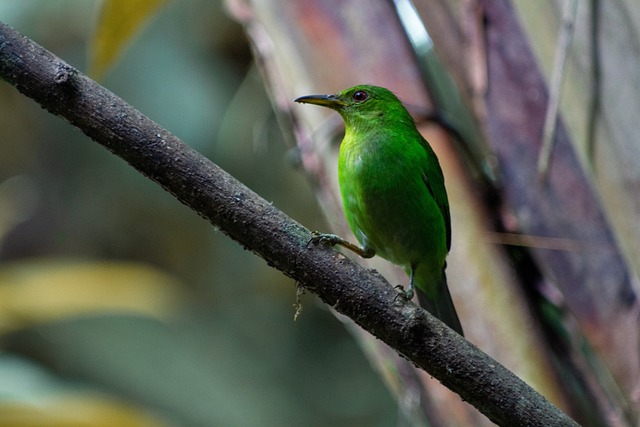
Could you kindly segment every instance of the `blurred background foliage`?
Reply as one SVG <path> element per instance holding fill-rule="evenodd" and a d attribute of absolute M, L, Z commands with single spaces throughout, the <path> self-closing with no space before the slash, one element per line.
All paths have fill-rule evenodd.
<path fill-rule="evenodd" d="M 0 84 L 0 426 L 155 426 L 159 425 L 308 426 L 380 426 L 398 424 L 398 412 L 391 396 L 341 323 L 311 296 L 303 296 L 304 312 L 294 324 L 295 283 L 229 239 L 125 163 L 58 118 L 47 113 L 8 84 Z M 326 229 L 304 176 L 297 170 L 280 131 L 240 26 L 229 18 L 219 3 L 202 0 L 172 0 L 154 12 L 100 82 L 309 228 Z M 101 9 L 101 1 L 74 0 L 0 2 L 0 19 L 86 73 Z"/>

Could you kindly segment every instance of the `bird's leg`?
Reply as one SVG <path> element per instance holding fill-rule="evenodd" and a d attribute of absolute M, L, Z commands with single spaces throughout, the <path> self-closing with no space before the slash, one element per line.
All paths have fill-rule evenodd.
<path fill-rule="evenodd" d="M 402 285 L 395 286 L 397 287 L 395 288 L 400 288 L 400 291 L 398 295 L 403 297 L 407 300 L 409 301 L 413 299 L 414 293 L 414 285 L 415 267 L 413 264 L 411 267 L 410 280 L 409 284 L 406 290 L 403 289 Z"/>
<path fill-rule="evenodd" d="M 395 286 L 394 289 L 400 289 L 396 298 L 400 297 L 406 299 L 404 300 L 410 301 L 413 299 L 414 289 L 413 279 L 416 272 L 416 268 L 413 264 L 411 267 L 411 274 L 409 277 L 409 286 L 407 286 L 407 290 L 405 292 L 404 286 L 400 285 Z M 394 300 L 395 302 L 395 297 Z"/>
<path fill-rule="evenodd" d="M 375 251 L 371 248 L 358 246 L 350 242 L 335 234 L 321 233 L 313 230 L 312 236 L 307 244 L 323 244 L 331 246 L 339 245 L 348 249 L 364 258 L 370 258 L 375 255 Z"/>

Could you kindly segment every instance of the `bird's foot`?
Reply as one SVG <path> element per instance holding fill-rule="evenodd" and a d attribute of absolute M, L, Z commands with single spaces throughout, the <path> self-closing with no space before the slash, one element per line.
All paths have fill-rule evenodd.
<path fill-rule="evenodd" d="M 335 234 L 321 233 L 313 230 L 311 237 L 307 243 L 307 247 L 311 244 L 321 244 L 331 246 L 339 245 L 355 253 L 364 258 L 370 258 L 375 255 L 375 251 L 371 248 L 362 248 L 350 242 Z"/>
<path fill-rule="evenodd" d="M 334 246 L 339 244 L 341 245 L 346 241 L 338 235 L 326 233 L 321 233 L 317 231 L 312 231 L 312 235 L 307 243 L 307 247 L 312 244 L 316 245 L 317 244 L 321 244 L 329 246 Z"/>
<path fill-rule="evenodd" d="M 410 301 L 413 299 L 414 293 L 413 287 L 409 286 L 407 290 L 406 291 L 402 285 L 398 285 L 393 288 L 395 289 L 399 289 L 398 293 L 394 299 L 394 301 L 398 298 L 402 298 L 406 300 L 406 301 Z"/>

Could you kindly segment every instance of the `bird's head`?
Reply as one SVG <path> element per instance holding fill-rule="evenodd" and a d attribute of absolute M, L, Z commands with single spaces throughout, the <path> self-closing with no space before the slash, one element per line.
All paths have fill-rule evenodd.
<path fill-rule="evenodd" d="M 327 95 L 310 95 L 297 98 L 295 102 L 319 105 L 336 110 L 344 119 L 347 128 L 367 128 L 371 126 L 378 126 L 390 121 L 400 121 L 413 123 L 411 118 L 399 99 L 390 91 L 382 87 L 367 85 L 358 85 L 335 94 Z"/>

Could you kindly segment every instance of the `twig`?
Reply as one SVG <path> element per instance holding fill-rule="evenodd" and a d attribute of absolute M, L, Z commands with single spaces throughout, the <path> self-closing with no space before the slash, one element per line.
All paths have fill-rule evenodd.
<path fill-rule="evenodd" d="M 549 92 L 549 99 L 544 123 L 542 144 L 538 159 L 537 167 L 540 181 L 543 182 L 547 179 L 550 158 L 554 143 L 555 131 L 559 107 L 560 96 L 562 83 L 564 76 L 564 69 L 568 53 L 568 49 L 570 45 L 574 30 L 574 24 L 577 7 L 577 0 L 565 0 L 565 5 L 562 17 L 562 26 L 555 54 L 554 65 Z"/>

